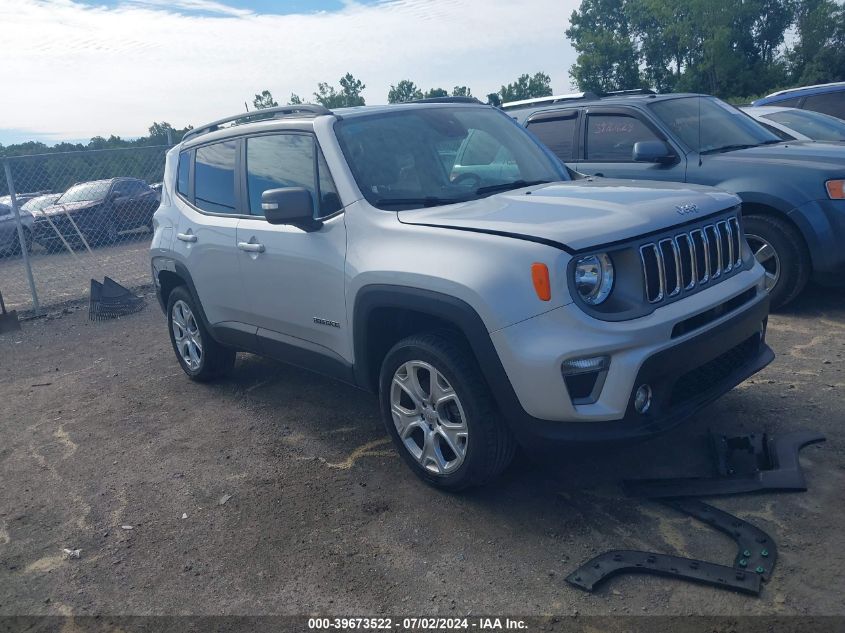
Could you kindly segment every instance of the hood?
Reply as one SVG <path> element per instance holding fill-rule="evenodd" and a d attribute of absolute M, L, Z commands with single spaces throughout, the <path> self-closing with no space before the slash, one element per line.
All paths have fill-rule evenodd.
<path fill-rule="evenodd" d="M 709 162 L 716 161 L 725 164 L 735 162 L 739 162 L 759 164 L 775 164 L 798 169 L 829 170 L 839 173 L 845 173 L 845 143 L 839 142 L 804 141 L 790 141 L 782 143 L 767 145 L 732 151 L 720 154 L 703 155 L 702 159 L 705 165 Z"/>
<path fill-rule="evenodd" d="M 401 223 L 434 226 L 522 237 L 575 251 L 632 238 L 723 211 L 740 203 L 738 196 L 709 187 L 678 183 L 666 183 L 598 178 L 564 182 L 515 190 L 460 204 L 397 212 Z M 677 207 L 695 203 L 698 210 L 682 214 Z"/>
<path fill-rule="evenodd" d="M 98 206 L 104 201 L 98 200 L 96 201 L 82 201 L 70 203 L 49 205 L 36 214 L 38 215 L 54 215 L 62 213 L 72 213 Z"/>

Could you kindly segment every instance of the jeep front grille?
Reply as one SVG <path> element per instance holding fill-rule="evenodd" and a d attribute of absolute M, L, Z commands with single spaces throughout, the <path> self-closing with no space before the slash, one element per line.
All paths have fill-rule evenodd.
<path fill-rule="evenodd" d="M 639 250 L 643 271 L 646 296 L 649 303 L 655 304 L 683 293 L 693 291 L 706 284 L 714 283 L 742 265 L 742 237 L 738 218 L 735 216 L 641 245 Z"/>

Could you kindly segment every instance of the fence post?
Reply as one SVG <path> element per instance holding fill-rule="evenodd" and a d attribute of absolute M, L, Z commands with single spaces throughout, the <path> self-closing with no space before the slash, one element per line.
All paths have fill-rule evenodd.
<path fill-rule="evenodd" d="M 27 275 L 32 297 L 34 313 L 40 316 L 40 307 L 36 287 L 33 276 L 29 258 L 29 254 L 21 219 L 20 212 L 10 166 L 8 159 L 4 159 L 4 168 L 9 192 L 11 200 L 11 205 L 15 218 L 19 242 L 24 265 Z"/>

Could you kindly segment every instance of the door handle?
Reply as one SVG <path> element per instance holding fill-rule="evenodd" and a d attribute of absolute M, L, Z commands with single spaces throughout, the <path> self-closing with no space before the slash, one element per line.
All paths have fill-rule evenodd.
<path fill-rule="evenodd" d="M 242 242 L 238 242 L 238 248 L 244 251 L 252 253 L 264 253 L 265 249 L 264 245 L 259 243 Z"/>
<path fill-rule="evenodd" d="M 188 242 L 197 242 L 197 236 L 193 234 L 189 233 L 177 233 L 176 237 L 181 241 Z"/>

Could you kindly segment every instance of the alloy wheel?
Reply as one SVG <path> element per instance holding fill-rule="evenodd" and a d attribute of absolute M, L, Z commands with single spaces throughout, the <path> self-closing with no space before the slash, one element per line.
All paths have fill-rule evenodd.
<path fill-rule="evenodd" d="M 396 371 L 391 384 L 390 399 L 391 413 L 396 430 L 405 448 L 423 468 L 436 475 L 446 475 L 458 469 L 465 459 L 468 443 L 468 428 L 463 407 L 457 394 L 446 378 L 431 364 L 417 360 L 404 362 Z"/>
<path fill-rule="evenodd" d="M 771 291 L 780 278 L 781 272 L 781 264 L 780 259 L 776 251 L 769 242 L 760 236 L 748 234 L 746 237 L 749 244 L 756 259 L 764 268 L 766 277 L 765 286 L 767 291 Z"/>
<path fill-rule="evenodd" d="M 202 360 L 203 349 L 202 340 L 197 321 L 190 307 L 183 300 L 178 300 L 173 305 L 171 313 L 172 326 L 176 347 L 180 356 L 189 369 L 194 372 L 199 370 Z"/>

